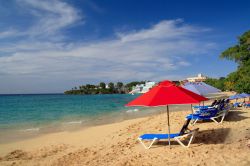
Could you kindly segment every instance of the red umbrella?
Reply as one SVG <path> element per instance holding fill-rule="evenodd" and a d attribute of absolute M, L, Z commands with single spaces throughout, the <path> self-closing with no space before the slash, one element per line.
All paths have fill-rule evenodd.
<path fill-rule="evenodd" d="M 169 135 L 170 135 L 169 114 L 169 110 L 168 105 L 181 104 L 189 104 L 198 103 L 202 101 L 208 100 L 208 99 L 204 97 L 176 85 L 170 81 L 167 80 L 162 82 L 157 86 L 156 86 L 146 93 L 140 96 L 127 104 L 126 106 L 144 106 L 148 107 L 161 106 L 167 106 L 168 123 L 168 127 Z M 170 136 L 169 138 L 169 147 L 170 145 Z"/>

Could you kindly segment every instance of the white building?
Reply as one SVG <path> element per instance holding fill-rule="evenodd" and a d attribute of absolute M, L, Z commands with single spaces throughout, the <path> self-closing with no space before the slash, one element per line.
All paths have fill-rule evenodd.
<path fill-rule="evenodd" d="M 149 91 L 156 83 L 154 82 L 147 82 L 144 84 L 139 84 L 132 88 L 132 91 L 130 92 L 131 94 L 138 93 L 145 93 Z"/>
<path fill-rule="evenodd" d="M 198 77 L 191 77 L 187 78 L 188 82 L 201 82 L 206 80 L 207 78 L 207 77 L 203 75 L 201 73 L 196 76 Z"/>

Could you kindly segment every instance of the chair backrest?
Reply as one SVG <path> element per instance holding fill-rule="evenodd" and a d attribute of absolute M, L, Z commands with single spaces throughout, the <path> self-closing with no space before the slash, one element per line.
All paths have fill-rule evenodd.
<path fill-rule="evenodd" d="M 217 100 L 217 102 L 212 106 L 216 108 L 221 104 L 222 100 L 223 99 L 221 99 Z"/>
<path fill-rule="evenodd" d="M 219 99 L 217 103 L 217 104 L 221 104 L 220 103 L 222 100 L 223 99 Z"/>
<path fill-rule="evenodd" d="M 213 100 L 215 101 L 210 105 L 213 106 L 217 103 L 217 100 Z"/>
<path fill-rule="evenodd" d="M 221 104 L 225 102 L 225 99 L 222 99 L 220 103 Z"/>
<path fill-rule="evenodd" d="M 185 133 L 188 128 L 189 122 L 190 124 L 191 119 L 187 119 L 184 124 L 181 130 L 180 131 L 180 135 L 186 134 Z"/>
<path fill-rule="evenodd" d="M 231 100 L 227 99 L 226 98 L 225 103 L 229 103 L 230 101 Z"/>
<path fill-rule="evenodd" d="M 223 102 L 218 106 L 217 110 L 218 109 L 219 111 L 223 110 L 226 104 Z"/>

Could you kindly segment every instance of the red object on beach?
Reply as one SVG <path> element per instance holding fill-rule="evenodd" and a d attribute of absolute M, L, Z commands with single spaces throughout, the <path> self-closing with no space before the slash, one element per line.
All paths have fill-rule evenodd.
<path fill-rule="evenodd" d="M 127 104 L 125 105 L 128 106 L 164 106 L 178 104 L 188 104 L 199 103 L 199 102 L 208 100 L 208 99 L 202 96 L 192 92 L 174 84 L 173 82 L 167 80 L 162 82 L 158 85 L 152 88 L 151 90 L 135 99 Z"/>
<path fill-rule="evenodd" d="M 154 87 L 146 93 L 140 96 L 127 104 L 126 106 L 148 106 L 152 107 L 157 106 L 167 106 L 168 125 L 168 129 L 169 139 L 168 137 L 169 146 L 170 148 L 170 126 L 169 113 L 169 109 L 168 105 L 181 104 L 189 104 L 198 103 L 202 101 L 208 100 L 208 99 L 195 93 L 176 85 L 173 82 L 166 80 L 164 81 L 163 81 L 158 85 Z"/>

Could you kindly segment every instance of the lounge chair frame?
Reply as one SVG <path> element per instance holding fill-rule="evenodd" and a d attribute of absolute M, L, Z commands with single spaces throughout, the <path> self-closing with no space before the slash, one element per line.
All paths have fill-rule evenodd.
<path fill-rule="evenodd" d="M 198 132 L 199 128 L 192 130 L 187 133 L 180 136 L 177 136 L 171 139 L 177 140 L 176 141 L 183 147 L 188 148 L 193 141 L 197 132 Z M 161 139 L 155 138 L 154 138 L 148 146 L 144 143 L 142 138 L 138 137 L 139 142 L 142 144 L 145 149 L 150 149 L 154 143 L 160 140 Z M 180 140 L 185 138 L 189 136 L 190 136 L 191 134 L 191 136 L 187 145 L 186 145 Z"/>
<path fill-rule="evenodd" d="M 217 124 L 222 124 L 224 120 L 224 119 L 228 113 L 230 111 L 228 109 L 224 110 L 216 116 L 208 118 L 213 121 Z M 197 119 L 192 119 L 194 120 L 191 124 L 191 125 L 195 125 L 198 120 L 204 120 L 201 118 L 195 118 Z M 221 117 L 221 120 L 217 120 L 217 119 Z"/>

